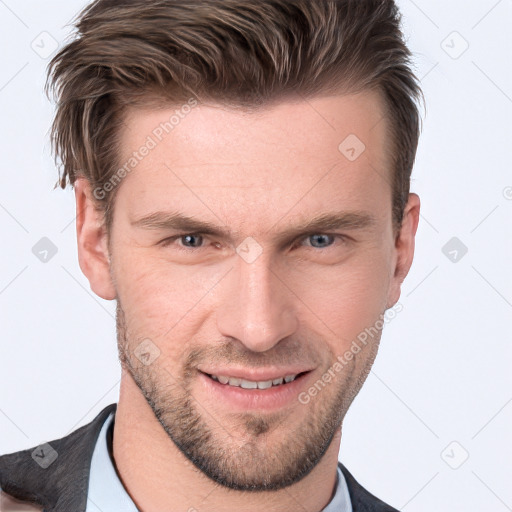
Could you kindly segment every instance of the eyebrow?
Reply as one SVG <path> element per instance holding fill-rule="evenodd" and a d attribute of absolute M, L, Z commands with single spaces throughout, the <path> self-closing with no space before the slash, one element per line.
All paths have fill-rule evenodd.
<path fill-rule="evenodd" d="M 376 218 L 368 212 L 359 211 L 329 212 L 318 215 L 300 225 L 290 227 L 275 235 L 274 241 L 280 244 L 292 241 L 302 235 L 323 232 L 336 229 L 357 230 L 366 230 L 376 226 Z M 190 217 L 178 212 L 157 211 L 130 222 L 133 227 L 150 230 L 174 230 L 189 233 L 197 233 L 219 237 L 230 238 L 231 231 L 208 221 L 200 220 Z"/>

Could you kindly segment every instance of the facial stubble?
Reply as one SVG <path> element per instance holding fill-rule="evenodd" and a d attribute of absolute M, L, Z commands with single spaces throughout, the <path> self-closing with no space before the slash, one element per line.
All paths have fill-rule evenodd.
<path fill-rule="evenodd" d="M 273 415 L 250 413 L 228 415 L 229 419 L 210 412 L 194 397 L 191 388 L 193 381 L 198 376 L 195 364 L 201 349 L 191 350 L 182 369 L 176 369 L 174 375 L 157 360 L 150 365 L 145 365 L 132 355 L 140 341 L 139 337 L 131 338 L 125 314 L 118 297 L 116 312 L 116 318 L 119 358 L 122 366 L 134 380 L 167 435 L 189 461 L 213 481 L 227 488 L 244 491 L 276 491 L 297 483 L 313 470 L 328 449 L 350 405 L 364 383 L 376 356 L 380 336 L 358 354 L 328 386 L 336 386 L 335 392 L 324 389 L 306 405 L 297 402 L 296 408 L 310 407 L 301 421 L 293 423 L 286 412 Z M 362 358 L 362 368 L 357 368 L 358 358 Z"/>

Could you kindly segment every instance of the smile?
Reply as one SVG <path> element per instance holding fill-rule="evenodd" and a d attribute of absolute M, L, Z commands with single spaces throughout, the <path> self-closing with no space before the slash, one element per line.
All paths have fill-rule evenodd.
<path fill-rule="evenodd" d="M 283 385 L 294 381 L 299 376 L 303 373 L 288 375 L 270 380 L 260 381 L 254 381 L 240 378 L 221 375 L 214 375 L 206 374 L 212 379 L 222 384 L 235 387 L 240 387 L 244 389 L 266 389 Z"/>

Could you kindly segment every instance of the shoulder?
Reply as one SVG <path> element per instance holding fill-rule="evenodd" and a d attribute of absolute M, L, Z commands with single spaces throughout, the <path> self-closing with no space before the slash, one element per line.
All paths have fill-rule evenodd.
<path fill-rule="evenodd" d="M 8 494 L 4 491 L 0 489 L 0 512 L 44 512 L 43 506 L 36 504 L 25 501 L 21 501 Z"/>
<path fill-rule="evenodd" d="M 356 512 L 400 512 L 384 502 L 372 494 L 361 485 L 340 461 L 338 464 L 345 478 L 351 499 L 353 511 Z"/>
<path fill-rule="evenodd" d="M 77 429 L 65 436 L 31 448 L 0 455 L 0 512 L 26 512 L 52 510 L 82 512 L 85 508 L 91 458 L 102 425 L 111 413 L 115 413 L 117 404 L 111 404 L 103 409 L 91 422 Z"/>

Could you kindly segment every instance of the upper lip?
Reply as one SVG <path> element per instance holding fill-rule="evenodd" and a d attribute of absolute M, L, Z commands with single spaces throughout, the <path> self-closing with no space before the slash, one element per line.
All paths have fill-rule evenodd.
<path fill-rule="evenodd" d="M 274 368 L 262 368 L 252 369 L 220 367 L 216 368 L 197 368 L 202 372 L 211 375 L 232 377 L 255 381 L 267 381 L 290 375 L 295 375 L 312 370 L 310 368 L 306 368 L 302 366 L 288 366 L 290 367 Z"/>

